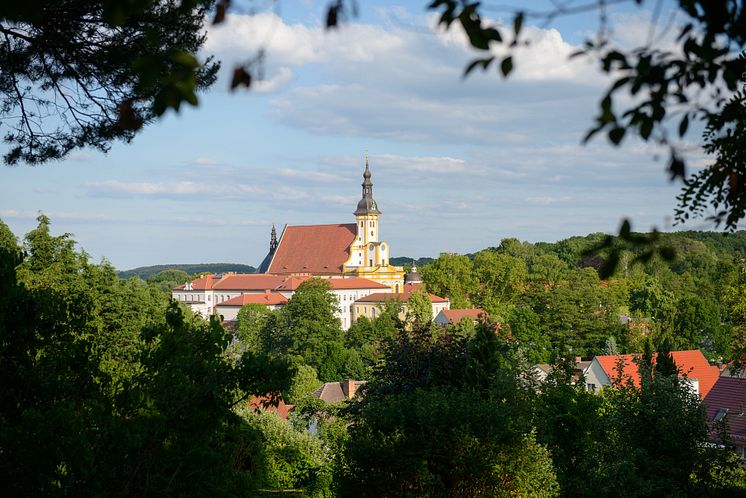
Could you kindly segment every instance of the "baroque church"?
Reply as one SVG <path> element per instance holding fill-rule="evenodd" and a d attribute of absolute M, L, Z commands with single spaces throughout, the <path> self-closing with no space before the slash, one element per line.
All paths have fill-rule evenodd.
<path fill-rule="evenodd" d="M 384 304 L 391 300 L 406 302 L 412 292 L 425 290 L 415 268 L 405 276 L 402 267 L 390 265 L 390 243 L 379 239 L 381 211 L 373 197 L 373 184 L 366 154 L 361 198 L 354 213 L 355 223 L 315 225 L 285 226 L 279 237 L 273 225 L 271 232 L 269 252 L 254 274 L 240 274 L 230 273 L 205 275 L 174 288 L 172 292 L 173 299 L 187 305 L 200 316 L 220 315 L 226 321 L 235 321 L 240 308 L 249 304 L 257 304 L 273 309 L 284 306 L 303 282 L 312 276 L 328 280 L 330 291 L 338 301 L 336 313 L 343 329 L 347 329 L 361 316 L 375 318 Z M 450 308 L 448 298 L 427 294 L 432 304 L 433 317 Z"/>
<path fill-rule="evenodd" d="M 269 252 L 256 272 L 277 275 L 315 276 L 322 277 L 350 277 L 365 278 L 386 285 L 395 293 L 402 292 L 404 283 L 403 267 L 390 265 L 391 247 L 388 243 L 379 239 L 380 221 L 381 212 L 373 196 L 373 185 L 367 157 L 363 176 L 362 195 L 354 213 L 355 223 L 338 224 L 285 226 L 278 240 L 275 227 L 272 228 Z"/>

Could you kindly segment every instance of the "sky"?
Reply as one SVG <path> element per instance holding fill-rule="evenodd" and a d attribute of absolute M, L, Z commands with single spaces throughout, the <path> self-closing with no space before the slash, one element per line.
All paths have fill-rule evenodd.
<path fill-rule="evenodd" d="M 587 15 L 559 18 L 548 27 L 529 20 L 524 30 L 531 44 L 514 55 L 515 71 L 506 82 L 494 69 L 462 78 L 463 70 L 475 55 L 460 32 L 436 30 L 433 14 L 425 11 L 425 2 L 360 1 L 360 15 L 331 33 L 323 28 L 325 1 L 278 2 L 278 12 L 232 12 L 225 24 L 211 28 L 201 57 L 213 55 L 224 63 L 217 83 L 200 97 L 200 106 L 171 113 L 143 130 L 130 144 L 115 143 L 107 154 L 86 150 L 75 151 L 66 160 L 39 166 L 0 167 L 0 218 L 20 237 L 34 227 L 40 211 L 51 217 L 53 233 L 69 232 L 95 263 L 106 259 L 120 270 L 153 264 L 226 262 L 258 265 L 267 252 L 272 223 L 280 229 L 286 224 L 351 223 L 360 192 L 367 150 L 375 196 L 381 210 L 380 237 L 391 245 L 393 256 L 435 257 L 442 252 L 466 253 L 497 245 L 508 236 L 529 241 L 551 241 L 592 232 L 615 232 L 624 216 L 631 218 L 635 230 L 670 229 L 679 185 L 670 183 L 665 172 L 666 151 L 637 141 L 614 149 L 602 136 L 583 146 L 580 141 L 593 122 L 598 102 L 608 82 L 589 61 L 567 58 L 597 26 L 597 18 Z M 629 47 L 648 33 L 651 12 L 625 5 L 611 14 L 616 42 Z M 229 73 L 235 64 L 251 58 L 259 48 L 265 48 L 264 79 L 248 91 L 228 91 Z M 690 165 L 704 164 L 704 156 L 692 144 Z M 490 11 L 497 23 L 512 16 L 497 10 Z M 682 228 L 711 229 L 702 220 Z M 538 11 L 542 3 L 527 3 Z"/>

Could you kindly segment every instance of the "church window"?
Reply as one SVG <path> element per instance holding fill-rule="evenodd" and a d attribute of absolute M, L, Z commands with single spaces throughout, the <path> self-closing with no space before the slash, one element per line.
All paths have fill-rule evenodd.
<path fill-rule="evenodd" d="M 364 226 L 364 222 L 361 221 L 360 224 L 361 228 L 365 227 Z"/>
<path fill-rule="evenodd" d="M 369 266 L 373 266 L 373 260 L 371 259 L 369 259 Z"/>
<path fill-rule="evenodd" d="M 371 222 L 371 228 L 374 228 L 375 226 L 375 222 Z"/>
<path fill-rule="evenodd" d="M 371 229 L 371 236 L 374 236 L 374 233 Z"/>

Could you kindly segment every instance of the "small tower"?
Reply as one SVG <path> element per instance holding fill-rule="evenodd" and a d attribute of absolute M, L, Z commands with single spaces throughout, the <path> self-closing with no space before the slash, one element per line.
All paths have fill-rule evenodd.
<path fill-rule="evenodd" d="M 405 274 L 404 279 L 404 284 L 421 284 L 422 280 L 420 275 L 417 271 L 416 263 L 413 260 L 411 269 L 409 273 Z"/>
<path fill-rule="evenodd" d="M 270 246 L 269 248 L 270 254 L 274 254 L 274 253 L 278 246 L 278 243 L 276 229 L 274 223 L 273 223 L 271 231 Z"/>

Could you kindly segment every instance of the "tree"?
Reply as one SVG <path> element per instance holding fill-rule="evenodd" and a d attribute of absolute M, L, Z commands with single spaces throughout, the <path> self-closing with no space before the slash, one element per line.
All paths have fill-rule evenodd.
<path fill-rule="evenodd" d="M 415 327 L 428 325 L 433 320 L 432 311 L 432 303 L 428 294 L 420 290 L 411 293 L 407 302 L 407 320 Z"/>
<path fill-rule="evenodd" d="M 653 140 L 670 146 L 669 170 L 671 177 L 685 180 L 676 215 L 679 222 L 704 213 L 711 206 L 719 210 L 711 217 L 718 223 L 723 222 L 727 228 L 734 229 L 746 211 L 746 195 L 741 188 L 746 172 L 739 166 L 745 163 L 744 94 L 740 86 L 746 66 L 746 57 L 741 56 L 746 43 L 745 12 L 740 2 L 679 0 L 677 12 L 685 19 L 678 29 L 677 44 L 681 51 L 671 51 L 655 47 L 657 14 L 653 16 L 648 37 L 637 47 L 626 50 L 614 44 L 604 2 L 592 2 L 578 6 L 555 4 L 546 11 L 529 11 L 520 7 L 514 7 L 512 27 L 500 26 L 484 18 L 481 12 L 486 6 L 457 0 L 434 0 L 428 7 L 440 12 L 439 23 L 447 28 L 457 24 L 464 30 L 471 44 L 481 55 L 466 67 L 466 75 L 478 67 L 484 70 L 495 65 L 506 78 L 514 67 L 512 49 L 524 44 L 525 37 L 521 37 L 525 19 L 530 18 L 551 22 L 559 16 L 595 10 L 599 11 L 599 28 L 576 55 L 590 55 L 600 62 L 600 71 L 612 75 L 613 81 L 601 100 L 595 124 L 585 137 L 586 141 L 599 132 L 604 132 L 613 144 L 621 144 L 626 135 L 634 133 L 645 141 Z M 673 116 L 677 119 L 676 130 L 679 137 L 686 135 L 690 121 L 700 120 L 705 126 L 705 150 L 714 157 L 714 164 L 697 174 L 687 177 L 684 156 L 669 135 Z M 498 57 L 493 50 L 500 45 L 508 51 Z M 626 107 L 617 112 L 615 103 Z"/>
<path fill-rule="evenodd" d="M 237 322 L 236 337 L 243 347 L 249 350 L 258 351 L 262 350 L 262 332 L 266 326 L 272 313 L 266 306 L 255 304 L 247 304 L 240 309 L 237 315 Z"/>
<path fill-rule="evenodd" d="M 488 324 L 480 324 L 474 338 L 470 341 L 447 334 L 434 335 L 422 328 L 403 333 L 387 351 L 384 363 L 375 379 L 366 386 L 366 396 L 355 409 L 349 440 L 345 450 L 346 469 L 342 482 L 343 495 L 356 496 L 555 496 L 558 489 L 549 451 L 537 442 L 531 426 L 530 405 L 510 363 L 505 343 Z"/>
<path fill-rule="evenodd" d="M 253 490 L 252 455 L 244 452 L 245 425 L 232 409 L 252 394 L 275 396 L 288 386 L 290 375 L 289 362 L 250 351 L 237 362 L 230 362 L 223 356 L 231 337 L 214 318 L 210 323 L 188 314 L 173 301 L 166 311 L 163 296 L 137 279 L 119 281 L 111 265 L 90 265 L 85 254 L 74 252 L 74 242 L 69 235 L 51 236 L 48 217 L 39 216 L 39 226 L 27 235 L 22 253 L 4 224 L 0 223 L 0 367 L 5 372 L 0 381 L 0 447 L 6 457 L 0 461 L 0 477 L 6 484 L 4 492 L 16 496 L 47 495 L 101 495 L 114 493 L 127 496 L 147 494 L 205 496 L 246 494 Z"/>
<path fill-rule="evenodd" d="M 35 164 L 62 158 L 73 150 L 85 147 L 106 151 L 114 140 L 130 141 L 138 129 L 171 108 L 178 110 L 182 102 L 197 105 L 196 91 L 214 82 L 218 65 L 209 60 L 199 63 L 195 57 L 205 39 L 203 24 L 212 0 L 123 2 L 118 0 L 98 0 L 91 2 L 37 0 L 26 4 L 4 3 L 0 11 L 0 117 L 10 128 L 3 138 L 11 147 L 3 157 L 6 164 L 28 163 Z"/>
<path fill-rule="evenodd" d="M 419 269 L 428 291 L 440 296 L 449 297 L 453 308 L 471 308 L 471 297 L 478 289 L 478 280 L 474 274 L 472 262 L 467 256 L 444 253 L 432 263 Z"/>

